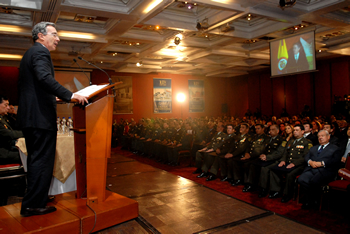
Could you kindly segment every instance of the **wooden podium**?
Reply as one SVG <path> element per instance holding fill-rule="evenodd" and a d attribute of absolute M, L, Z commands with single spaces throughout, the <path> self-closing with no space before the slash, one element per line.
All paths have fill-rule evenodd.
<path fill-rule="evenodd" d="M 57 211 L 47 214 L 39 216 L 22 217 L 20 214 L 21 203 L 17 203 L 0 207 L 0 233 L 43 233 L 47 234 L 58 233 L 92 233 L 138 217 L 138 203 L 133 200 L 115 193 L 106 190 L 107 157 L 110 157 L 111 144 L 113 106 L 114 96 L 107 93 L 108 91 L 119 83 L 106 86 L 90 95 L 89 96 L 89 104 L 85 107 L 78 105 L 73 106 L 75 150 L 75 162 L 77 182 L 77 191 L 56 195 L 54 200 L 51 205 L 55 205 Z"/>
<path fill-rule="evenodd" d="M 107 160 L 110 156 L 111 150 L 111 144 L 113 112 L 114 95 L 108 94 L 113 87 L 121 83 L 121 82 L 109 85 L 89 95 L 89 104 L 84 107 L 76 104 L 73 108 L 75 151 L 75 161 L 77 184 L 77 189 L 76 194 L 69 193 L 56 196 L 57 205 L 69 210 L 81 220 L 81 233 L 85 233 L 94 232 L 129 220 L 138 217 L 138 204 L 136 201 L 106 190 Z"/>

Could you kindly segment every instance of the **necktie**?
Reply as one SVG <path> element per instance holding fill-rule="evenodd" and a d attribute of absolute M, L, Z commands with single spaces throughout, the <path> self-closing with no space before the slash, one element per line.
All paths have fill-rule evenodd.
<path fill-rule="evenodd" d="M 317 155 L 319 156 L 323 150 L 324 149 L 324 145 L 322 145 L 320 149 L 318 151 Z"/>

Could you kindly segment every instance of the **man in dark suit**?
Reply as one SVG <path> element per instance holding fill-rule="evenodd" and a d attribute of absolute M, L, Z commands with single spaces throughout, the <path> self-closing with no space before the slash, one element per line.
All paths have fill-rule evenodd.
<path fill-rule="evenodd" d="M 302 207 L 305 209 L 313 207 L 317 203 L 320 190 L 321 186 L 325 185 L 334 180 L 337 174 L 338 166 L 341 156 L 342 156 L 339 148 L 335 145 L 330 143 L 330 135 L 326 130 L 321 130 L 318 134 L 318 139 L 320 144 L 311 148 L 309 152 L 305 157 L 305 161 L 308 165 L 298 179 L 298 182 L 305 191 L 305 201 Z"/>
<path fill-rule="evenodd" d="M 11 127 L 9 123 L 4 116 L 6 115 L 9 109 L 9 103 L 8 99 L 4 96 L 0 95 L 0 165 L 13 164 L 21 164 L 21 162 L 18 149 L 15 147 L 15 143 L 17 139 L 23 137 L 23 133 L 20 131 L 13 130 L 12 125 Z"/>
<path fill-rule="evenodd" d="M 316 135 L 312 134 L 312 126 L 310 122 L 304 122 L 303 125 L 305 130 L 304 131 L 304 138 L 305 138 L 311 141 L 314 146 L 317 145 L 318 145 L 318 139 Z"/>
<path fill-rule="evenodd" d="M 296 42 L 293 46 L 288 52 L 288 61 L 286 67 L 286 71 L 292 73 L 292 72 L 296 72 L 305 71 L 309 69 L 309 65 L 307 60 L 305 52 L 300 42 Z"/>
<path fill-rule="evenodd" d="M 54 24 L 49 22 L 41 22 L 34 26 L 32 33 L 34 44 L 24 55 L 21 61 L 20 66 L 18 86 L 19 102 L 18 116 L 17 121 L 24 134 L 28 154 L 27 165 L 28 170 L 27 175 L 27 191 L 22 202 L 21 215 L 23 216 L 40 215 L 52 212 L 57 209 L 52 206 L 46 206 L 48 199 L 48 192 L 52 176 L 55 156 L 57 132 L 56 119 L 57 119 L 56 108 L 56 99 L 57 97 L 67 102 L 74 98 L 81 104 L 87 103 L 86 97 L 72 93 L 57 82 L 54 77 L 54 69 L 50 54 L 50 51 L 55 50 L 58 43 L 60 41 Z"/>

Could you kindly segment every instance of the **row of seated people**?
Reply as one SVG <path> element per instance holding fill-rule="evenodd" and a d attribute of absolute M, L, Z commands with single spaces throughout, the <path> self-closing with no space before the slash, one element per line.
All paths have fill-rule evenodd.
<path fill-rule="evenodd" d="M 178 164 L 178 153 L 183 150 L 190 150 L 194 134 L 194 132 L 190 123 L 185 123 L 183 127 L 180 121 L 163 122 L 163 128 L 160 127 L 160 122 L 153 122 L 141 120 L 138 125 L 133 121 L 130 126 L 128 133 L 121 138 L 122 149 L 128 149 L 137 154 L 145 155 L 151 158 L 154 158 L 159 161 L 174 166 Z"/>
<path fill-rule="evenodd" d="M 266 127 L 261 124 L 254 124 L 255 134 L 250 133 L 251 128 L 246 122 L 237 125 L 218 123 L 215 132 L 213 122 L 209 121 L 208 126 L 204 124 L 205 120 L 200 119 L 193 129 L 189 121 L 185 123 L 185 131 L 181 127 L 181 121 L 164 121 L 162 130 L 158 122 L 154 123 L 155 127 L 153 131 L 149 121 L 141 120 L 141 124 L 131 123 L 129 133 L 123 137 L 123 148 L 130 148 L 133 152 L 144 154 L 174 166 L 177 162 L 179 150 L 190 149 L 192 137 L 195 137 L 192 151 L 196 159 L 196 173 L 201 174 L 197 177 L 207 177 L 207 181 L 215 180 L 220 172 L 222 180 L 230 183 L 234 186 L 244 184 L 243 192 L 250 192 L 259 188 L 259 197 L 265 197 L 270 190 L 269 198 L 282 197 L 282 202 L 288 202 L 292 197 L 296 177 L 301 175 L 298 180 L 306 192 L 305 207 L 312 206 L 317 199 L 317 192 L 322 184 L 326 184 L 335 179 L 338 168 L 343 167 L 349 151 L 346 147 L 348 142 L 348 137 L 342 142 L 331 134 L 335 126 L 325 122 L 322 129 L 315 134 L 311 132 L 312 126 L 309 122 L 295 125 L 288 125 L 286 129 L 286 137 L 282 137 L 279 133 L 279 126 L 275 124 L 269 126 L 268 134 L 264 134 Z M 321 154 L 323 148 L 327 149 Z M 350 138 L 350 130 L 347 134 Z"/>
<path fill-rule="evenodd" d="M 19 151 L 15 146 L 17 139 L 23 137 L 22 131 L 14 130 L 15 113 L 10 113 L 13 108 L 9 105 L 9 101 L 7 97 L 0 95 L 0 165 L 18 164 L 22 164 L 20 157 Z M 12 191 L 9 191 L 9 187 L 13 188 L 17 188 L 17 195 L 23 196 L 25 189 L 26 183 L 22 176 L 19 181 L 15 179 L 9 180 L 0 180 L 0 186 L 1 190 L 0 195 L 0 206 L 7 204 L 7 200 Z"/>

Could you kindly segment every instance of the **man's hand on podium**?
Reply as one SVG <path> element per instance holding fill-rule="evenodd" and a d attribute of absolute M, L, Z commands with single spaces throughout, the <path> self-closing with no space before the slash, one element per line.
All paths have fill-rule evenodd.
<path fill-rule="evenodd" d="M 74 94 L 72 98 L 72 99 L 76 99 L 78 102 L 78 103 L 83 105 L 84 103 L 88 103 L 87 96 L 83 96 L 78 94 Z"/>

